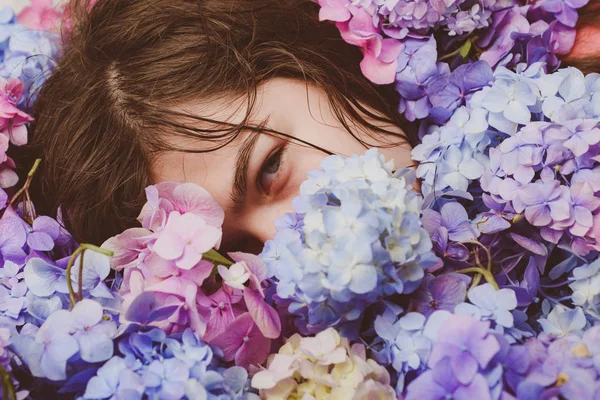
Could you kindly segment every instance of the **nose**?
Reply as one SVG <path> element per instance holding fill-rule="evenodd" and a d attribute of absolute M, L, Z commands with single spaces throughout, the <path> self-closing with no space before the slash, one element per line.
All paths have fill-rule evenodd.
<path fill-rule="evenodd" d="M 287 202 L 266 204 L 252 209 L 247 212 L 244 217 L 228 225 L 234 231 L 240 232 L 239 238 L 233 250 L 247 252 L 257 254 L 262 251 L 265 242 L 273 238 L 276 232 L 275 221 L 276 219 L 293 210 L 291 206 L 291 201 Z M 225 236 L 228 233 L 224 232 Z"/>
<path fill-rule="evenodd" d="M 283 215 L 287 212 L 291 211 L 291 207 L 285 208 L 271 203 L 253 211 L 248 217 L 246 230 L 251 237 L 263 244 L 268 240 L 272 239 L 276 233 L 275 220 Z"/>

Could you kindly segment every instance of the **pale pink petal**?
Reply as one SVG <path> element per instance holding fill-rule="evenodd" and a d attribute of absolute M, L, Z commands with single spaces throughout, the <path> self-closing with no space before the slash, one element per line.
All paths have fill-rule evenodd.
<path fill-rule="evenodd" d="M 176 266 L 184 270 L 190 270 L 198 264 L 202 258 L 202 253 L 198 252 L 195 247 L 189 245 L 185 247 L 185 248 L 182 256 L 176 260 Z"/>
<path fill-rule="evenodd" d="M 214 198 L 203 188 L 193 183 L 184 183 L 175 188 L 170 199 L 177 210 L 184 214 L 188 212 L 202 216 L 206 223 L 216 228 L 220 228 L 224 219 L 224 210 Z"/>
<path fill-rule="evenodd" d="M 281 332 L 281 321 L 277 311 L 267 304 L 262 296 L 258 293 L 245 287 L 244 292 L 244 300 L 249 312 L 257 326 L 265 337 L 275 339 L 279 337 Z"/>
<path fill-rule="evenodd" d="M 182 256 L 185 248 L 185 244 L 180 236 L 175 233 L 167 232 L 161 232 L 158 238 L 152 247 L 153 250 L 161 257 L 167 260 L 174 260 Z"/>
<path fill-rule="evenodd" d="M 384 84 L 389 84 L 394 82 L 397 68 L 397 60 L 390 63 L 386 63 L 370 55 L 366 54 L 360 64 L 361 71 L 368 79 L 374 83 L 383 85 Z"/>
<path fill-rule="evenodd" d="M 21 125 L 19 126 L 13 126 L 9 131 L 10 142 L 16 146 L 22 146 L 27 144 L 27 137 L 28 131 L 26 125 Z"/>
<path fill-rule="evenodd" d="M 114 255 L 110 259 L 112 269 L 119 270 L 136 260 L 141 252 L 146 248 L 145 241 L 141 239 L 152 234 L 152 232 L 146 229 L 140 228 L 131 228 L 118 235 L 111 237 L 102 244 L 102 247 L 108 250 L 113 251 Z"/>

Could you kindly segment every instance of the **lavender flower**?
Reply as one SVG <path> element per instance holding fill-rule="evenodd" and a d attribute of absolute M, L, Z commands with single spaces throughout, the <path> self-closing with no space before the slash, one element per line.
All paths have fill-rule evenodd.
<path fill-rule="evenodd" d="M 427 317 L 437 310 L 442 310 L 453 311 L 458 304 L 464 302 L 467 291 L 467 283 L 464 276 L 456 274 L 445 274 L 435 277 L 428 275 L 424 278 L 422 283 L 418 290 L 410 296 L 410 309 L 417 311 Z"/>
<path fill-rule="evenodd" d="M 491 399 L 488 384 L 486 380 L 481 374 L 477 374 L 472 378 L 468 384 L 462 384 L 458 379 L 454 371 L 451 366 L 451 358 L 445 357 L 437 363 L 433 369 L 425 372 L 407 386 L 407 391 L 406 400 L 412 400 L 429 399 L 434 400 L 457 399 L 465 400 L 472 399 Z"/>
<path fill-rule="evenodd" d="M 426 91 L 429 99 L 432 105 L 430 112 L 430 116 L 433 122 L 438 123 L 444 123 L 458 107 L 465 105 L 472 93 L 490 85 L 493 80 L 493 73 L 488 63 L 484 61 L 479 61 L 474 63 L 461 65 L 449 74 L 437 76 L 427 86 Z"/>
<path fill-rule="evenodd" d="M 486 368 L 495 355 L 500 349 L 500 345 L 494 336 L 488 333 L 489 322 L 481 322 L 470 316 L 455 314 L 446 321 L 444 328 L 444 334 L 439 336 L 437 342 L 433 347 L 427 364 L 435 370 L 438 363 L 444 362 L 460 384 L 467 385 L 478 380 L 478 371 Z"/>

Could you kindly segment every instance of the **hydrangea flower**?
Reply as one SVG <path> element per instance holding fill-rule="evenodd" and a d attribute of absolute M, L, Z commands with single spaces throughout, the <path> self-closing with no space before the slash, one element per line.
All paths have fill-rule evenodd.
<path fill-rule="evenodd" d="M 369 398 L 374 395 L 395 398 L 394 390 L 390 385 L 390 377 L 388 371 L 371 359 L 367 359 L 364 345 L 360 344 L 350 345 L 347 339 L 341 337 L 332 327 L 319 333 L 314 337 L 305 337 L 295 334 L 280 348 L 279 352 L 271 356 L 266 368 L 255 373 L 252 379 L 251 386 L 259 390 L 261 398 L 286 398 L 304 396 L 311 396 L 316 399 L 337 398 Z"/>
<path fill-rule="evenodd" d="M 159 398 L 178 399 L 204 398 L 211 399 L 258 400 L 257 396 L 248 392 L 247 373 L 238 367 L 224 369 L 216 367 L 212 349 L 203 342 L 189 329 L 177 335 L 167 336 L 157 329 L 144 332 L 135 331 L 127 334 L 119 339 L 119 355 L 115 355 L 97 370 L 97 371 L 87 382 L 83 399 L 103 399 L 125 397 L 141 398 L 146 396 Z"/>
<path fill-rule="evenodd" d="M 526 372 L 521 376 L 516 376 L 514 381 L 519 398 L 530 399 L 549 397 L 560 397 L 571 400 L 585 398 L 592 398 L 598 394 L 598 376 L 597 361 L 599 354 L 597 345 L 600 328 L 596 326 L 589 329 L 582 338 L 572 335 L 567 335 L 559 339 L 549 339 L 542 337 L 529 339 L 524 346 L 528 351 L 530 361 Z"/>
<path fill-rule="evenodd" d="M 487 113 L 483 108 L 477 108 L 469 111 L 467 107 L 459 107 L 454 113 L 446 125 L 441 127 L 431 126 L 427 135 L 423 137 L 422 143 L 416 146 L 412 152 L 412 159 L 420 163 L 417 169 L 417 176 L 423 180 L 422 191 L 427 196 L 435 190 L 440 191 L 448 190 L 463 191 L 467 190 L 472 181 L 481 178 L 489 163 L 486 151 L 489 144 Z"/>
<path fill-rule="evenodd" d="M 169 215 L 166 223 L 164 227 L 156 233 L 157 236 L 156 240 L 152 246 L 152 250 L 160 257 L 165 260 L 169 261 L 173 260 L 174 264 L 180 269 L 189 270 L 198 264 L 202 258 L 203 254 L 220 243 L 221 235 L 221 230 L 214 227 L 206 223 L 202 217 L 192 213 L 181 214 L 176 211 L 172 211 Z"/>
<path fill-rule="evenodd" d="M 84 361 L 92 363 L 107 360 L 112 356 L 113 344 L 112 339 L 116 332 L 116 323 L 104 319 L 101 305 L 93 300 L 85 299 L 75 305 L 72 311 L 59 310 L 52 313 L 34 334 L 28 335 L 21 332 L 17 346 L 18 351 L 34 376 L 47 378 L 54 381 L 64 380 L 67 376 L 66 368 L 68 360 L 76 354 Z"/>
<path fill-rule="evenodd" d="M 17 98 L 19 107 L 24 109 L 31 107 L 35 98 L 35 94 L 46 78 L 51 72 L 54 66 L 54 61 L 60 56 L 60 51 L 57 45 L 59 37 L 58 33 L 44 30 L 31 29 L 17 22 L 14 12 L 9 7 L 5 7 L 1 10 L 2 16 L 0 20 L 0 60 L 0 76 L 6 79 L 13 78 L 20 80 L 24 85 L 22 93 L 27 94 L 22 98 Z"/>
<path fill-rule="evenodd" d="M 16 214 L 5 211 L 0 220 L 0 264 L 3 264 L 7 261 L 11 261 L 19 265 L 22 265 L 26 257 L 24 249 L 27 238 L 27 233 L 23 223 Z"/>
<path fill-rule="evenodd" d="M 549 14 L 553 14 L 559 22 L 571 28 L 575 27 L 578 17 L 577 9 L 581 8 L 588 4 L 589 0 L 547 0 L 547 1 L 536 3 L 533 8 L 542 10 Z"/>
<path fill-rule="evenodd" d="M 195 184 L 167 182 L 146 188 L 148 201 L 138 216 L 143 228 L 132 228 L 106 241 L 104 246 L 115 253 L 111 267 L 116 270 L 124 270 L 124 279 L 119 291 L 123 299 L 120 322 L 156 326 L 168 333 L 180 332 L 189 327 L 206 341 L 221 348 L 225 358 L 245 367 L 263 362 L 267 357 L 272 340 L 280 336 L 281 322 L 278 314 L 265 299 L 267 267 L 258 256 L 241 253 L 230 253 L 232 263 L 213 249 L 220 245 L 223 210 L 205 190 Z M 153 315 L 139 312 L 149 305 L 161 309 Z M 220 290 L 213 273 L 215 267 L 224 280 Z M 108 270 L 108 265 L 103 265 L 102 271 Z"/>
<path fill-rule="evenodd" d="M 266 245 L 268 250 L 281 249 L 275 257 L 269 250 L 261 254 L 278 281 L 277 293 L 280 298 L 290 300 L 289 311 L 303 319 L 308 332 L 318 332 L 326 327 L 357 320 L 368 305 L 377 302 L 381 296 L 412 292 L 417 288 L 427 268 L 436 268 L 438 261 L 431 251 L 431 241 L 419 221 L 420 197 L 409 188 L 411 181 L 404 170 L 391 174 L 392 165 L 384 162 L 381 154 L 374 148 L 362 156 L 345 159 L 338 156 L 327 157 L 321 164 L 323 169 L 309 173 L 309 180 L 301 185 L 301 195 L 294 200 L 293 204 L 303 221 L 301 233 L 287 229 L 278 232 L 272 242 Z M 295 236 L 296 240 L 287 240 L 290 232 Z"/>
<path fill-rule="evenodd" d="M 25 321 L 25 311 L 27 307 L 27 299 L 28 289 L 23 277 L 23 272 L 18 264 L 12 262 L 7 260 L 0 272 L 0 325 L 11 326 L 22 325 Z"/>
<path fill-rule="evenodd" d="M 558 23 L 549 23 L 543 20 L 544 14 L 540 13 L 528 6 L 513 2 L 511 6 L 502 8 L 492 14 L 492 20 L 488 28 L 478 39 L 476 43 L 479 47 L 485 49 L 479 58 L 488 62 L 491 66 L 504 65 L 514 66 L 526 62 L 528 66 L 539 61 L 546 61 L 547 72 L 553 72 L 559 64 L 556 59 L 556 55 L 567 54 L 573 46 L 575 37 L 575 30 L 568 26 Z"/>
<path fill-rule="evenodd" d="M 21 11 L 18 16 L 18 22 L 30 29 L 50 31 L 57 28 L 60 22 L 60 18 L 63 17 L 63 13 L 55 8 L 52 0 L 31 0 L 30 4 Z"/>
<path fill-rule="evenodd" d="M 418 290 L 411 295 L 410 302 L 410 309 L 418 312 L 427 317 L 437 310 L 453 311 L 458 304 L 464 302 L 467 292 L 468 277 L 455 274 L 443 274 L 438 276 L 427 275 Z"/>
<path fill-rule="evenodd" d="M 574 305 L 582 307 L 586 315 L 596 320 L 600 320 L 600 259 L 593 262 L 573 269 L 572 273 L 571 282 L 569 286 L 573 292 L 571 298 Z"/>
<path fill-rule="evenodd" d="M 505 328 L 511 328 L 514 324 L 514 319 L 511 311 L 517 307 L 517 298 L 515 293 L 512 289 L 504 288 L 497 290 L 489 283 L 485 283 L 469 290 L 467 296 L 471 304 L 467 303 L 458 304 L 455 310 L 458 313 L 464 313 L 472 315 L 479 320 L 492 320 L 498 325 Z"/>
<path fill-rule="evenodd" d="M 432 83 L 437 77 L 447 75 L 449 72 L 448 64 L 437 62 L 437 57 L 436 42 L 433 36 L 424 39 L 408 37 L 403 42 L 405 47 L 402 54 L 398 57 L 398 70 L 396 74 L 396 89 L 401 96 L 399 111 L 404 114 L 409 121 L 426 118 L 429 115 L 432 105 L 427 92 L 428 85 Z"/>
<path fill-rule="evenodd" d="M 451 362 L 449 358 L 444 358 L 436 364 L 434 368 L 425 372 L 408 385 L 406 399 L 411 400 L 423 399 L 423 398 L 440 400 L 452 398 L 461 399 L 491 399 L 488 384 L 485 378 L 481 374 L 477 374 L 468 384 L 464 385 L 459 381 L 451 367 Z"/>
<path fill-rule="evenodd" d="M 461 65 L 449 74 L 441 75 L 437 77 L 427 85 L 426 91 L 432 106 L 430 113 L 431 120 L 436 123 L 444 123 L 458 107 L 463 106 L 473 93 L 491 84 L 493 80 L 493 73 L 488 63 L 484 61 L 479 61 L 474 63 Z"/>
<path fill-rule="evenodd" d="M 443 330 L 443 334 L 439 336 L 431 351 L 428 362 L 429 368 L 436 368 L 437 364 L 445 359 L 446 364 L 452 372 L 459 383 L 463 385 L 469 385 L 480 375 L 479 371 L 485 369 L 496 354 L 500 349 L 500 345 L 495 337 L 489 333 L 489 321 L 481 322 L 471 316 L 455 314 L 446 320 Z"/>
<path fill-rule="evenodd" d="M 570 309 L 560 304 L 555 305 L 546 318 L 540 318 L 538 321 L 545 333 L 554 337 L 561 337 L 571 333 L 581 333 L 587 323 L 582 308 L 578 307 Z"/>
<path fill-rule="evenodd" d="M 9 329 L 4 327 L 0 327 L 0 366 L 8 375 L 9 382 L 13 384 L 13 389 L 19 387 L 19 382 L 12 376 L 12 372 L 11 359 L 12 356 L 10 348 L 11 337 L 11 333 Z M 28 397 L 29 392 L 26 390 L 20 390 L 15 393 L 16 400 L 23 400 Z"/>

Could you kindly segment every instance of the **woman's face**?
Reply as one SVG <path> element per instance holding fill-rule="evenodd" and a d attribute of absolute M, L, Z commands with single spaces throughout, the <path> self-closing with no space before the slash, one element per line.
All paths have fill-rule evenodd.
<path fill-rule="evenodd" d="M 221 204 L 225 211 L 222 249 L 226 251 L 237 250 L 259 252 L 264 242 L 273 237 L 275 231 L 274 220 L 292 210 L 291 203 L 293 198 L 298 195 L 300 184 L 306 179 L 308 171 L 318 168 L 321 160 L 328 155 L 319 150 L 266 134 L 245 132 L 224 148 L 208 153 L 166 152 L 157 159 L 153 168 L 157 182 L 164 181 L 192 182 L 202 186 Z M 367 149 L 344 129 L 331 110 L 326 94 L 321 90 L 299 81 L 288 79 L 274 79 L 259 87 L 251 121 L 258 125 L 265 121 L 268 128 L 281 132 L 340 155 L 361 154 Z M 189 104 L 183 107 L 185 111 L 216 120 L 237 123 L 241 121 L 246 113 L 244 98 L 236 101 L 225 100 L 209 104 Z M 356 129 L 355 134 L 367 142 L 383 146 L 396 143 L 394 147 L 380 148 L 387 159 L 394 159 L 396 168 L 410 166 L 410 147 L 396 136 L 380 136 L 374 139 Z M 200 150 L 210 145 L 195 139 L 175 137 L 170 144 L 179 148 Z M 385 126 L 387 130 L 402 133 L 397 127 Z"/>

